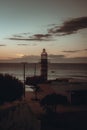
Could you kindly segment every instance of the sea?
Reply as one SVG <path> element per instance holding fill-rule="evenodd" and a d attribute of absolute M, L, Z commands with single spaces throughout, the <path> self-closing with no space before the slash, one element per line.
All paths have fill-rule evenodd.
<path fill-rule="evenodd" d="M 85 63 L 49 63 L 48 66 L 48 79 L 52 79 L 65 78 L 74 78 L 78 80 L 85 81 L 87 81 L 87 64 Z M 5 74 L 9 74 L 17 78 L 22 81 L 24 77 L 24 64 L 22 63 L 0 63 L 0 73 Z M 40 75 L 41 68 L 41 64 L 39 63 L 25 63 L 25 77 L 31 76 Z"/>

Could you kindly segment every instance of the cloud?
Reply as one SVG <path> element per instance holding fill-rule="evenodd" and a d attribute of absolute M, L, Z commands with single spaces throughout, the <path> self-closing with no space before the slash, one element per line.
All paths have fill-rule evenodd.
<path fill-rule="evenodd" d="M 16 44 L 19 46 L 36 46 L 38 45 L 34 43 L 32 44 Z"/>
<path fill-rule="evenodd" d="M 51 34 L 36 34 L 32 36 L 35 37 L 37 39 L 44 39 L 52 37 L 51 36 Z"/>
<path fill-rule="evenodd" d="M 17 35 L 13 35 L 13 37 L 7 39 L 11 40 L 15 40 L 26 41 L 48 41 L 52 40 L 52 38 L 51 34 L 34 34 L 36 35 L 29 36 L 25 37 L 27 36 L 24 36 L 20 35 L 22 36 Z"/>
<path fill-rule="evenodd" d="M 22 35 L 15 35 L 17 34 L 13 35 L 13 37 L 20 38 L 22 38 Z"/>
<path fill-rule="evenodd" d="M 58 55 L 50 54 L 52 55 L 48 55 L 48 62 L 51 63 L 87 63 L 87 57 L 76 57 L 68 58 L 64 55 Z M 3 62 L 8 63 L 6 62 L 15 63 L 27 62 L 30 63 L 40 63 L 40 59 L 41 57 L 40 56 L 30 55 L 19 54 L 21 53 L 17 54 L 16 53 L 17 58 L 10 58 L 6 60 L 0 60 L 0 62 Z"/>
<path fill-rule="evenodd" d="M 87 17 L 80 17 L 78 18 L 74 18 L 70 20 L 65 21 L 62 26 L 55 26 L 52 28 L 48 30 L 48 33 L 52 34 L 61 35 L 68 35 L 76 33 L 77 31 L 83 29 L 87 28 Z"/>
<path fill-rule="evenodd" d="M 31 33 L 29 32 L 25 33 L 20 33 L 20 35 L 29 35 Z"/>
<path fill-rule="evenodd" d="M 30 34 L 29 32 L 25 33 L 14 34 L 13 37 L 17 37 L 22 38 L 20 37 L 26 36 Z"/>
<path fill-rule="evenodd" d="M 65 58 L 65 55 L 55 55 L 51 54 L 50 53 L 49 58 Z"/>
<path fill-rule="evenodd" d="M 19 54 L 16 56 L 19 56 L 19 58 L 15 58 L 10 60 L 10 61 L 15 62 L 22 62 L 35 63 L 40 61 L 40 56 L 29 55 L 25 55 Z"/>
<path fill-rule="evenodd" d="M 8 38 L 9 40 L 24 41 L 52 41 L 54 40 L 54 36 L 57 37 L 55 36 L 60 36 L 73 34 L 78 32 L 79 30 L 87 28 L 87 17 L 80 17 L 76 18 L 73 18 L 64 22 L 61 26 L 60 26 L 56 24 L 52 24 L 48 26 L 52 26 L 48 29 L 47 28 L 47 33 L 45 34 L 40 34 L 42 33 L 31 35 L 31 37 L 29 31 L 28 33 L 24 33 L 16 34 L 9 38 Z"/>
<path fill-rule="evenodd" d="M 60 63 L 58 62 L 63 63 L 66 57 L 64 56 L 66 55 L 58 55 L 50 54 L 48 57 L 49 62 L 53 63 L 51 62 L 56 63 Z"/>
<path fill-rule="evenodd" d="M 68 53 L 75 53 L 83 51 L 87 51 L 87 49 L 84 49 L 80 50 L 65 50 L 61 52 Z"/>
<path fill-rule="evenodd" d="M 66 50 L 68 51 L 63 51 L 61 52 L 68 53 L 76 53 L 84 50 Z"/>
<path fill-rule="evenodd" d="M 32 38 L 9 38 L 9 40 L 13 40 L 26 41 L 50 41 L 50 39 L 44 39 Z"/>
<path fill-rule="evenodd" d="M 0 47 L 7 46 L 4 44 L 0 44 Z"/>
<path fill-rule="evenodd" d="M 43 41 L 48 41 L 52 40 L 52 38 L 51 34 L 36 34 L 32 36 L 30 36 L 30 40 Z"/>
<path fill-rule="evenodd" d="M 87 57 L 71 57 L 69 58 L 64 55 L 58 55 L 50 54 L 49 56 L 48 54 L 48 59 L 50 63 L 87 63 Z"/>

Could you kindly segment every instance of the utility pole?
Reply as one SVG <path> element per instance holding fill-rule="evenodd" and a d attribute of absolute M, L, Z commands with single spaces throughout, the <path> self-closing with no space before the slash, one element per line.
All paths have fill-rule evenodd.
<path fill-rule="evenodd" d="M 24 99 L 25 97 L 25 62 L 24 64 Z"/>
<path fill-rule="evenodd" d="M 25 99 L 25 74 L 26 62 L 23 62 L 23 93 Z"/>
<path fill-rule="evenodd" d="M 36 75 L 36 64 L 35 62 L 34 74 L 35 77 Z"/>

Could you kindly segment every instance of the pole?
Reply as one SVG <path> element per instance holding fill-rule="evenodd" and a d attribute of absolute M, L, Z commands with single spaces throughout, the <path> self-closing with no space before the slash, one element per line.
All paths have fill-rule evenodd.
<path fill-rule="evenodd" d="M 35 62 L 34 74 L 35 77 L 36 75 L 36 64 Z"/>
<path fill-rule="evenodd" d="M 25 63 L 23 63 L 23 67 L 24 73 L 23 75 L 24 79 L 24 89 L 23 87 L 24 99 L 25 97 Z"/>

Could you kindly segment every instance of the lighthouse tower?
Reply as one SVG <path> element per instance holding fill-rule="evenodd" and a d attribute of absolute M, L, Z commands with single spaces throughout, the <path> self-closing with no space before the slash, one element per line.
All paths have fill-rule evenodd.
<path fill-rule="evenodd" d="M 48 68 L 48 61 L 47 56 L 48 58 L 46 50 L 44 48 L 41 54 L 41 75 L 46 82 L 47 78 Z"/>

